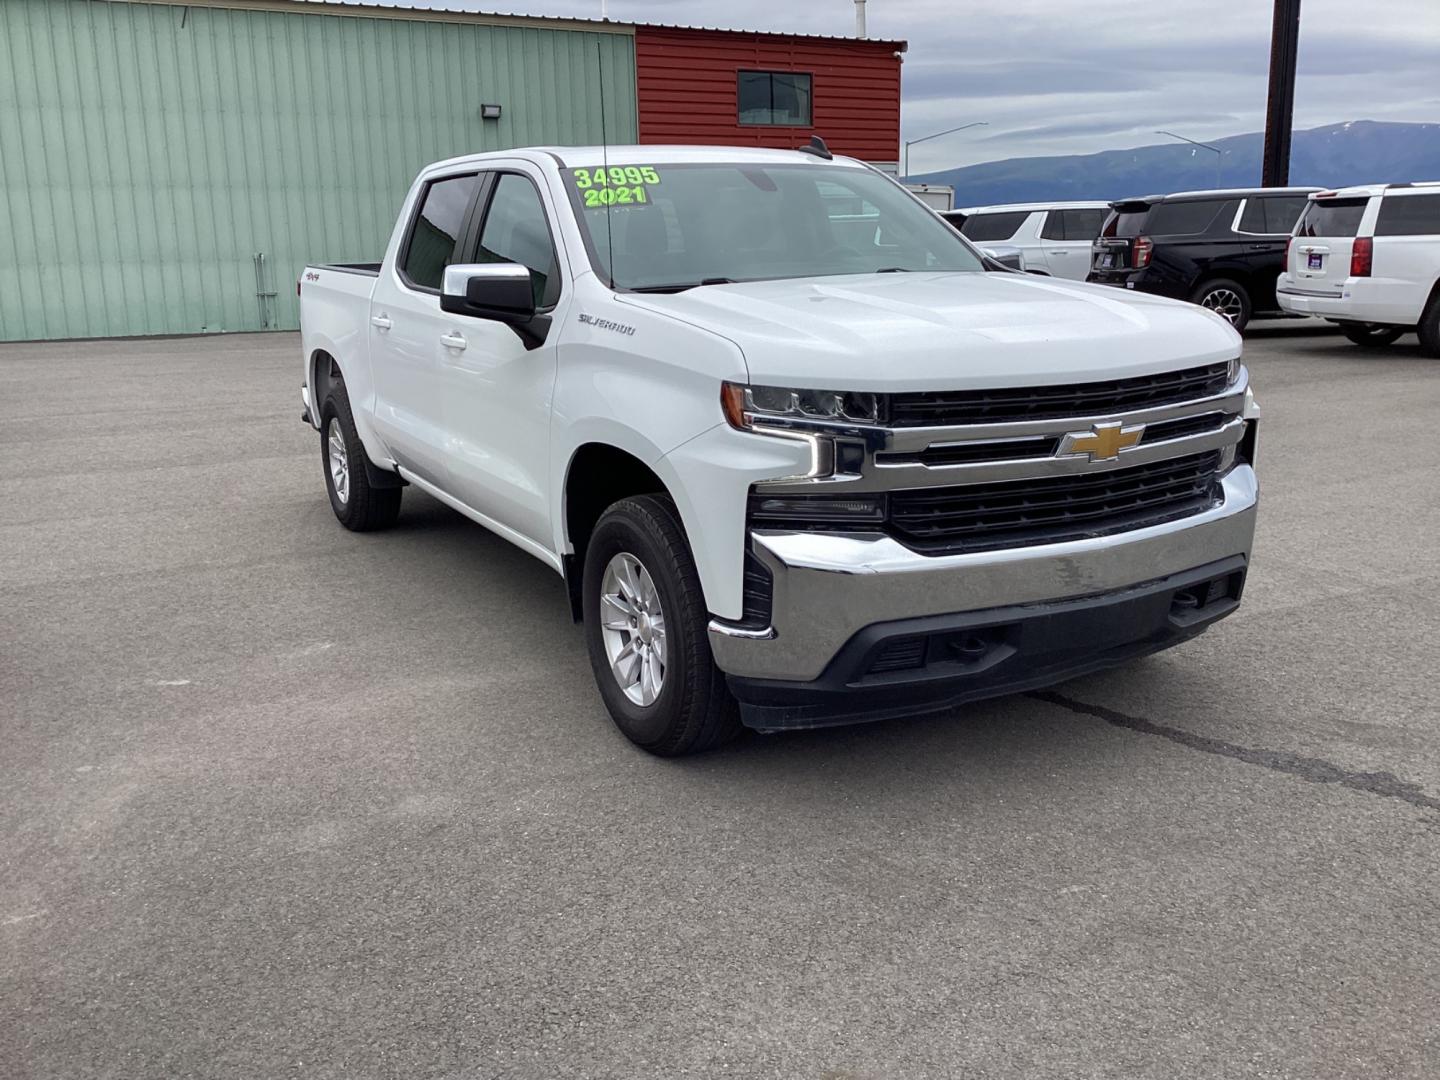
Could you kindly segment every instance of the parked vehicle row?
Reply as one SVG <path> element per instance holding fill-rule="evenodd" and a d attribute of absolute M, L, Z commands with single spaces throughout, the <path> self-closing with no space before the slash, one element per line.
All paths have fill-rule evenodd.
<path fill-rule="evenodd" d="M 1002 245 L 1020 250 L 1026 271 L 1044 273 L 1066 279 L 1083 281 L 1089 268 L 1091 243 L 1098 236 L 1108 210 L 1108 203 L 1094 201 L 1016 204 L 966 208 L 941 214 L 977 245 Z"/>
<path fill-rule="evenodd" d="M 1061 681 L 1184 642 L 1238 608 L 1255 526 L 1257 413 L 1234 328 L 1199 308 L 1133 292 L 1111 297 L 1079 283 L 1008 272 L 873 167 L 828 155 L 821 144 L 809 153 L 712 147 L 552 147 L 480 154 L 432 164 L 415 179 L 378 265 L 309 265 L 301 277 L 303 417 L 318 431 L 325 486 L 336 518 L 353 531 L 394 523 L 406 484 L 427 492 L 540 560 L 564 579 L 604 703 L 622 733 L 649 752 L 678 755 L 718 744 L 745 724 L 771 732 L 920 712 Z"/>
<path fill-rule="evenodd" d="M 1124 200 L 1111 204 L 1111 210 L 1094 245 L 1087 281 L 1190 301 L 1217 312 L 1242 331 L 1254 315 L 1280 313 L 1274 285 L 1283 267 L 1287 240 L 1313 188 L 1258 188 L 1180 193 Z"/>
<path fill-rule="evenodd" d="M 1356 343 L 1380 346 L 1416 330 L 1428 351 L 1440 351 L 1440 182 L 1351 187 L 1333 192 L 1303 187 L 1199 191 L 1099 202 L 1033 203 L 972 207 L 941 214 L 969 239 L 1029 271 L 1191 301 L 1218 313 L 1242 331 L 1256 315 L 1314 315 L 1332 320 Z"/>
<path fill-rule="evenodd" d="M 1337 323 L 1351 340 L 1362 345 L 1389 345 L 1410 330 L 1418 332 L 1423 348 L 1432 355 L 1440 355 L 1440 182 L 1361 186 L 1316 193 L 1311 197 L 1295 229 L 1277 291 L 1279 303 L 1288 313 L 1322 317 Z"/>

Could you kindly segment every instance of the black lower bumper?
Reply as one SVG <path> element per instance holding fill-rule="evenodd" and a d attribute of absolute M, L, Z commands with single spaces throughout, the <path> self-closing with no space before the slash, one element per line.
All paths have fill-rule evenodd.
<path fill-rule="evenodd" d="M 962 703 L 1042 687 L 1113 666 L 1184 642 L 1239 607 L 1247 561 L 1238 556 L 1116 592 L 1069 600 L 878 623 L 861 630 L 847 642 L 817 679 L 803 682 L 727 677 L 748 727 L 769 731 L 838 725 L 941 710 Z"/>

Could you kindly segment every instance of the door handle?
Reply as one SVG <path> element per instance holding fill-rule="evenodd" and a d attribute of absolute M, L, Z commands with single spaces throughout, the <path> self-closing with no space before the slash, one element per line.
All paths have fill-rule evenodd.
<path fill-rule="evenodd" d="M 374 327 L 381 330 L 389 330 L 393 325 L 392 319 L 382 313 L 371 317 L 371 322 Z"/>
<path fill-rule="evenodd" d="M 441 336 L 440 341 L 443 346 L 447 348 L 459 351 L 464 350 L 467 346 L 466 339 L 458 332 L 453 331 Z"/>
<path fill-rule="evenodd" d="M 1265 251 L 1271 249 L 1271 245 L 1265 244 L 1249 244 L 1249 250 L 1256 251 Z"/>
<path fill-rule="evenodd" d="M 1053 249 L 1046 252 L 1050 255 L 1064 255 L 1069 252 L 1065 249 Z"/>

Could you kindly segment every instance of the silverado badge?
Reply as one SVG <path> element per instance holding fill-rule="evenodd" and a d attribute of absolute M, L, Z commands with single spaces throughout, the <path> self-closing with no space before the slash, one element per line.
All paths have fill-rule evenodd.
<path fill-rule="evenodd" d="M 1115 460 L 1123 450 L 1132 448 L 1140 442 L 1145 430 L 1145 425 L 1124 426 L 1119 422 L 1095 424 L 1090 431 L 1069 433 L 1063 436 L 1056 452 L 1056 457 L 1073 457 L 1087 455 L 1092 462 Z"/>

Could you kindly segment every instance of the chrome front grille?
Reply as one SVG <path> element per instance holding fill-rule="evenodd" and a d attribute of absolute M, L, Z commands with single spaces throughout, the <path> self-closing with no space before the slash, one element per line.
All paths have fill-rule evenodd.
<path fill-rule="evenodd" d="M 1063 542 L 1143 528 L 1207 510 L 1219 501 L 1221 476 L 1244 458 L 1250 421 L 1245 418 L 1248 389 L 1245 373 L 1231 384 L 1225 362 L 1158 375 L 1070 386 L 893 396 L 889 402 L 892 421 L 922 414 L 904 411 L 906 398 L 943 409 L 951 423 L 877 428 L 816 424 L 807 429 L 834 442 L 833 451 L 814 455 L 824 474 L 755 484 L 749 505 L 753 529 L 887 535 L 916 551 L 936 555 Z M 1116 428 L 1128 435 L 1116 449 Z"/>
<path fill-rule="evenodd" d="M 1204 398 L 1224 392 L 1228 381 L 1228 363 L 1223 362 L 1176 371 L 1100 382 L 1012 389 L 906 393 L 889 395 L 889 423 L 896 427 L 937 426 L 1080 417 L 1132 411 Z"/>

